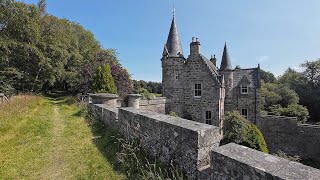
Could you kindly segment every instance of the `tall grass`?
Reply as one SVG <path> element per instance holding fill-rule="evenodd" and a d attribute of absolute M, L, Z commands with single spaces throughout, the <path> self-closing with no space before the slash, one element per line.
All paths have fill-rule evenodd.
<path fill-rule="evenodd" d="M 143 149 L 140 144 L 138 140 L 127 140 L 120 134 L 118 130 L 106 126 L 99 121 L 91 117 L 87 117 L 87 122 L 91 128 L 95 137 L 94 142 L 107 159 L 113 164 L 115 170 L 124 174 L 125 174 L 127 179 L 158 180 L 180 180 L 184 179 L 183 174 L 176 168 L 172 164 L 168 166 L 163 165 L 158 159 L 148 155 Z"/>

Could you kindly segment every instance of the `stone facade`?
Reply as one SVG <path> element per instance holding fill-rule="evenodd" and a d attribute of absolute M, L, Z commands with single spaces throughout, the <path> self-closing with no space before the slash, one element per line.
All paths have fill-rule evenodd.
<path fill-rule="evenodd" d="M 225 44 L 220 70 L 216 64 L 216 60 L 215 56 L 209 60 L 200 53 L 200 43 L 198 38 L 192 40 L 190 44 L 190 55 L 186 59 L 182 53 L 182 48 L 178 37 L 172 35 L 178 36 L 178 33 L 174 16 L 171 26 L 167 42 L 164 48 L 163 55 L 161 59 L 162 63 L 162 74 L 163 96 L 169 99 L 166 109 L 167 114 L 171 111 L 175 112 L 181 117 L 203 123 L 214 125 L 222 129 L 223 124 L 222 117 L 225 111 L 230 111 L 235 110 L 246 116 L 250 121 L 255 122 L 260 112 L 259 103 L 260 98 L 259 93 L 260 84 L 259 67 L 248 69 L 232 69 L 227 47 Z M 174 45 L 169 43 L 175 43 Z"/>

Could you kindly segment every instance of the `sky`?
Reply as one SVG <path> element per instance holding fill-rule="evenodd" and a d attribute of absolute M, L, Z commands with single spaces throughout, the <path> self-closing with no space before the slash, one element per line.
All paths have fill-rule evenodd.
<path fill-rule="evenodd" d="M 129 70 L 134 79 L 161 82 L 161 60 L 163 47 L 166 42 L 172 18 L 173 5 L 176 10 L 176 21 L 185 57 L 189 55 L 189 46 L 192 37 L 198 37 L 201 44 L 201 53 L 208 58 L 215 53 L 220 65 L 224 43 L 227 42 L 233 68 L 237 65 L 243 68 L 257 67 L 258 63 L 262 68 L 279 76 L 289 67 L 302 71 L 299 65 L 307 60 L 314 60 L 320 57 L 320 10 L 320 0 L 303 1 L 299 0 L 270 0 L 266 1 L 248 0 L 226 0 L 222 1 L 214 0 L 112 0 L 105 1 L 100 0 L 47 0 L 47 12 L 60 18 L 66 18 L 80 24 L 92 32 L 104 48 L 117 49 L 119 59 L 122 65 Z M 19 0 L 28 3 L 37 3 L 37 0 Z"/>

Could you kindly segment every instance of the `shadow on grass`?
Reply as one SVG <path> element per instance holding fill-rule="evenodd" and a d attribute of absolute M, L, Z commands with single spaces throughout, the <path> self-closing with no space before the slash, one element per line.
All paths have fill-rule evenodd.
<path fill-rule="evenodd" d="M 113 129 L 107 130 L 107 128 L 104 124 L 99 121 L 94 119 L 91 117 L 86 117 L 85 119 L 87 124 L 88 124 L 91 129 L 92 132 L 94 137 L 93 142 L 99 150 L 107 160 L 109 162 L 112 164 L 115 171 L 122 173 L 124 172 L 124 170 L 121 165 L 121 163 L 117 161 L 117 153 L 120 152 L 121 148 L 120 144 L 118 139 L 122 138 L 122 137 L 118 131 Z"/>

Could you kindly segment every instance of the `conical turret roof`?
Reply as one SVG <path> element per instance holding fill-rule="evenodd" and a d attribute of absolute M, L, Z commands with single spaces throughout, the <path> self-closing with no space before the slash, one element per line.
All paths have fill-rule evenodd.
<path fill-rule="evenodd" d="M 227 44 L 225 43 L 223 54 L 221 63 L 220 70 L 231 70 L 232 68 L 230 59 L 227 47 Z"/>
<path fill-rule="evenodd" d="M 169 56 L 172 57 L 183 57 L 183 52 L 179 36 L 177 28 L 175 19 L 175 15 L 173 15 L 173 17 L 169 33 L 167 41 L 165 46 L 166 46 L 167 51 Z"/>

